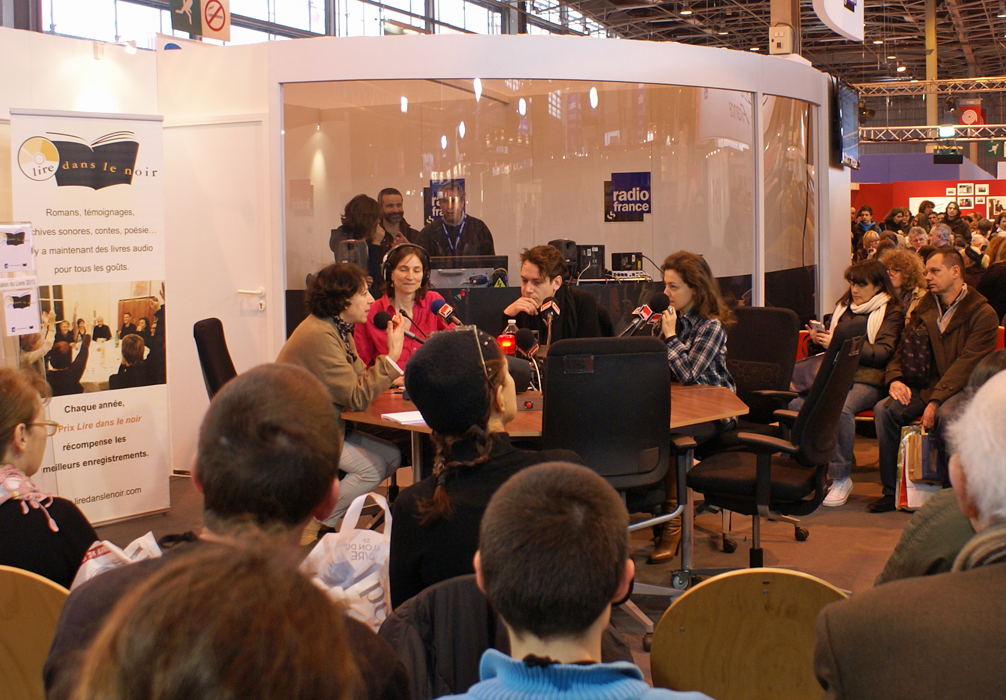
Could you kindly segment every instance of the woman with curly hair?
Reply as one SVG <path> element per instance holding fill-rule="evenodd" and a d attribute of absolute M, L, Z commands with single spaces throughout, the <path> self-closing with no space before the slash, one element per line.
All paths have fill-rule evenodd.
<path fill-rule="evenodd" d="M 479 523 L 491 497 L 508 478 L 525 467 L 543 462 L 560 461 L 582 463 L 578 455 L 567 450 L 525 451 L 512 446 L 505 427 L 516 415 L 516 387 L 509 373 L 506 357 L 494 338 L 470 326 L 434 335 L 413 355 L 406 368 L 405 386 L 432 432 L 435 455 L 432 475 L 401 492 L 394 502 L 390 557 L 390 591 L 394 608 L 428 587 L 447 578 L 473 573 L 473 557 L 478 548 Z"/>
<path fill-rule="evenodd" d="M 879 259 L 886 267 L 891 283 L 904 311 L 906 324 L 915 308 L 927 291 L 924 269 L 920 255 L 904 250 L 893 250 L 885 252 Z"/>

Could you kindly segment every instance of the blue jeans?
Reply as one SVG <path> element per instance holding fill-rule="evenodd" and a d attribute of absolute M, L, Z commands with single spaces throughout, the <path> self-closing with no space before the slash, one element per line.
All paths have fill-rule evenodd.
<path fill-rule="evenodd" d="M 839 422 L 835 452 L 828 466 L 829 477 L 834 480 L 850 478 L 855 442 L 855 414 L 874 407 L 886 394 L 883 388 L 861 383 L 854 383 L 847 396 Z M 799 397 L 789 404 L 790 410 L 798 410 L 804 401 L 804 397 Z"/>

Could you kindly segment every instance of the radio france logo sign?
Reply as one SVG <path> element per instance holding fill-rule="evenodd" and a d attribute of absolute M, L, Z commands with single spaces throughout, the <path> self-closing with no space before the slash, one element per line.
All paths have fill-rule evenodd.
<path fill-rule="evenodd" d="M 18 163 L 23 174 L 31 180 L 39 182 L 55 178 L 58 186 L 82 186 L 97 190 L 117 184 L 132 184 L 139 144 L 133 138 L 133 132 L 117 131 L 102 136 L 89 143 L 80 137 L 64 134 L 48 134 L 52 139 L 45 137 L 31 137 L 23 143 L 18 151 Z"/>
<path fill-rule="evenodd" d="M 651 191 L 651 174 L 647 172 L 635 172 L 631 173 L 613 173 L 610 181 L 605 182 L 605 222 L 644 221 L 644 214 L 652 214 Z"/>

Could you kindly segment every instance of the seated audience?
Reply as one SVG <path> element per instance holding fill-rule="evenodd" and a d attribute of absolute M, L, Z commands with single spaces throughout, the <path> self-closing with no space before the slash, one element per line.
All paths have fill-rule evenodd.
<path fill-rule="evenodd" d="M 915 253 L 907 250 L 885 252 L 880 259 L 885 266 L 896 295 L 905 316 L 906 324 L 910 319 L 912 313 L 926 293 L 927 289 L 924 268 L 921 258 Z"/>
<path fill-rule="evenodd" d="M 877 231 L 870 230 L 865 233 L 862 239 L 860 247 L 855 251 L 854 261 L 859 262 L 872 258 L 875 254 L 880 240 L 880 235 Z"/>
<path fill-rule="evenodd" d="M 629 553 L 628 514 L 618 494 L 599 475 L 585 468 L 558 462 L 533 466 L 513 476 L 493 496 L 481 524 L 479 549 L 474 562 L 477 584 L 504 623 L 510 639 L 510 657 L 490 648 L 483 654 L 479 682 L 458 698 L 553 698 L 606 698 L 614 700 L 673 698 L 697 700 L 707 697 L 699 693 L 649 688 L 639 668 L 628 662 L 601 663 L 601 636 L 610 618 L 612 603 L 627 596 L 636 570 Z"/>
<path fill-rule="evenodd" d="M 569 273 L 564 258 L 559 250 L 548 244 L 521 251 L 521 296 L 504 309 L 501 328 L 505 328 L 510 320 L 515 320 L 518 328 L 529 328 L 538 333 L 538 342 L 543 345 L 567 338 L 582 338 L 599 337 L 603 335 L 597 302 L 591 294 L 565 283 Z M 540 306 L 549 298 L 553 298 L 559 309 L 559 314 L 552 317 L 550 326 L 539 313 Z"/>
<path fill-rule="evenodd" d="M 976 533 L 956 557 L 951 572 L 890 582 L 824 607 L 818 618 L 814 669 L 828 699 L 887 698 L 895 700 L 937 697 L 947 700 L 1005 697 L 1006 687 L 999 650 L 1006 648 L 1006 510 L 1006 470 L 1002 456 L 1006 451 L 1006 375 L 1001 372 L 988 381 L 950 427 L 951 450 L 950 475 L 962 512 L 971 520 Z"/>
<path fill-rule="evenodd" d="M 362 240 L 367 242 L 368 251 L 367 274 L 367 281 L 373 295 L 380 295 L 384 290 L 381 272 L 382 262 L 396 239 L 381 226 L 383 213 L 377 201 L 362 193 L 354 197 L 346 204 L 339 229 L 332 229 L 329 246 L 335 255 L 338 251 L 338 243 L 347 240 Z"/>
<path fill-rule="evenodd" d="M 1006 210 L 996 215 L 995 219 L 993 221 L 993 226 L 990 232 L 991 236 L 1001 235 L 1006 234 Z"/>
<path fill-rule="evenodd" d="M 891 209 L 885 217 L 881 228 L 885 231 L 891 231 L 897 234 L 906 235 L 909 228 L 908 221 L 910 217 L 906 209 L 896 207 Z"/>
<path fill-rule="evenodd" d="M 962 237 L 968 243 L 970 243 L 972 232 L 969 221 L 962 217 L 959 206 L 956 201 L 951 201 L 947 206 L 945 210 L 945 215 L 943 223 L 950 228 L 954 237 Z"/>
<path fill-rule="evenodd" d="M 433 301 L 443 299 L 440 294 L 429 289 L 429 258 L 425 250 L 414 244 L 406 243 L 390 249 L 383 266 L 382 285 L 386 293 L 372 304 L 368 313 L 366 323 L 355 325 L 354 337 L 361 360 L 368 366 L 372 365 L 378 356 L 387 354 L 386 331 L 373 326 L 374 317 L 382 310 L 392 316 L 401 315 L 405 330 L 413 332 L 419 340 L 405 338 L 398 365 L 404 368 L 411 357 L 425 340 L 437 332 L 451 327 L 430 309 Z"/>
<path fill-rule="evenodd" d="M 122 339 L 120 346 L 121 352 L 120 366 L 117 374 L 109 376 L 109 389 L 117 389 L 147 386 L 155 383 L 150 371 L 149 363 L 144 359 L 145 349 L 144 341 L 139 334 L 132 334 Z"/>
<path fill-rule="evenodd" d="M 734 317 L 721 296 L 719 286 L 704 259 L 694 253 L 679 251 L 668 256 L 661 265 L 662 276 L 670 305 L 661 318 L 661 331 L 667 347 L 667 354 L 672 380 L 687 385 L 699 384 L 725 387 L 736 392 L 736 385 L 726 366 L 726 331 L 734 322 Z M 663 563 L 673 558 L 680 543 L 680 517 L 665 523 L 658 542 L 649 556 L 647 563 Z M 734 425 L 731 420 L 701 424 L 686 431 L 700 443 L 709 441 Z M 668 470 L 664 484 L 666 499 L 662 509 L 666 514 L 677 508 L 677 480 L 674 470 Z"/>
<path fill-rule="evenodd" d="M 96 320 L 95 324 L 92 330 L 92 337 L 94 341 L 111 340 L 112 336 L 110 328 L 104 322 L 103 317 L 98 316 Z"/>
<path fill-rule="evenodd" d="M 870 259 L 877 260 L 886 252 L 896 250 L 905 246 L 899 246 L 897 241 L 893 240 L 893 234 L 885 233 L 881 239 Z"/>
<path fill-rule="evenodd" d="M 434 336 L 415 354 L 406 369 L 405 386 L 430 428 L 435 452 L 432 475 L 401 492 L 394 504 L 390 559 L 390 582 L 393 608 L 440 580 L 473 573 L 472 559 L 478 547 L 478 526 L 490 498 L 506 479 L 529 465 L 556 460 L 580 462 L 578 455 L 567 450 L 527 451 L 513 448 L 505 427 L 516 415 L 515 385 L 507 369 L 507 361 L 497 342 L 485 333 L 466 328 Z"/>
<path fill-rule="evenodd" d="M 140 584 L 117 604 L 84 657 L 76 700 L 144 698 L 163 700 L 210 700 L 220 698 L 307 700 L 352 700 L 362 685 L 354 663 L 343 615 L 328 597 L 282 557 L 274 553 L 245 551 L 242 547 L 214 546 L 174 559 Z"/>
<path fill-rule="evenodd" d="M 916 219 L 916 225 L 927 231 L 930 225 L 930 215 L 932 214 L 936 204 L 930 200 L 924 200 L 920 203 Z"/>
<path fill-rule="evenodd" d="M 929 245 L 935 248 L 950 246 L 953 242 L 955 237 L 953 232 L 947 224 L 940 223 L 931 227 L 929 231 Z"/>
<path fill-rule="evenodd" d="M 855 417 L 857 413 L 872 408 L 886 393 L 885 369 L 898 345 L 905 318 L 899 299 L 884 264 L 878 260 L 871 260 L 850 266 L 844 274 L 850 288 L 839 300 L 827 331 L 821 333 L 808 326 L 811 342 L 810 353 L 824 352 L 830 344 L 833 334 L 842 329 L 841 337 L 866 334 L 860 353 L 860 362 L 840 416 L 835 452 L 828 466 L 828 474 L 833 483 L 822 505 L 832 507 L 844 505 L 853 490 L 851 475 L 855 438 Z M 799 399 L 789 405 L 791 409 L 797 409 L 803 402 Z"/>
<path fill-rule="evenodd" d="M 66 319 L 62 319 L 57 325 L 53 343 L 62 342 L 72 345 L 76 340 L 76 335 L 70 321 Z"/>
<path fill-rule="evenodd" d="M 928 243 L 928 234 L 926 230 L 920 226 L 917 226 L 910 229 L 908 237 L 908 246 L 917 253 L 921 247 Z"/>
<path fill-rule="evenodd" d="M 875 585 L 898 579 L 942 573 L 950 570 L 957 555 L 966 543 L 975 533 L 973 526 L 961 510 L 954 489 L 944 489 L 931 496 L 906 525 L 896 546 L 884 569 L 875 581 Z M 966 391 L 969 398 L 990 379 L 1006 368 L 1006 350 L 999 350 L 984 358 L 976 367 L 968 383 Z"/>
<path fill-rule="evenodd" d="M 55 342 L 52 348 L 46 356 L 49 368 L 46 372 L 46 378 L 52 389 L 52 396 L 62 396 L 83 393 L 84 389 L 80 382 L 86 367 L 89 354 L 90 336 L 84 334 L 80 349 L 75 359 L 73 356 L 73 345 L 67 342 L 61 341 Z"/>
<path fill-rule="evenodd" d="M 146 346 L 149 346 L 151 337 L 148 321 L 144 316 L 137 319 L 136 328 L 136 335 L 141 338 Z"/>
<path fill-rule="evenodd" d="M 354 339 L 354 324 L 365 323 L 373 298 L 369 292 L 365 272 L 352 264 L 333 264 L 321 270 L 311 283 L 305 294 L 309 315 L 298 326 L 280 351 L 277 362 L 300 365 L 320 379 L 326 386 L 338 413 L 364 410 L 402 374 L 398 364 L 403 345 L 404 325 L 399 317 L 393 318 L 386 336 L 387 354 L 378 356 L 368 369 L 357 351 Z M 341 484 L 341 495 L 334 509 L 322 519 L 327 526 L 335 527 L 355 498 L 371 491 L 401 466 L 401 454 L 398 447 L 384 440 L 359 431 L 348 431 L 340 416 L 338 423 L 340 431 L 346 433 L 340 468 L 346 475 Z"/>
<path fill-rule="evenodd" d="M 87 333 L 86 323 L 84 319 L 81 318 L 76 320 L 76 326 L 74 336 L 74 342 L 79 342 Z"/>
<path fill-rule="evenodd" d="M 55 434 L 59 425 L 46 419 L 43 396 L 47 402 L 49 389 L 42 378 L 30 371 L 0 368 L 0 532 L 0 564 L 34 572 L 66 588 L 70 586 L 86 552 L 97 536 L 87 519 L 72 502 L 41 491 L 31 480 L 41 467 L 49 437 Z"/>
<path fill-rule="evenodd" d="M 122 315 L 122 324 L 119 333 L 119 339 L 123 338 L 127 335 L 136 333 L 136 326 L 132 321 L 132 315 L 128 312 L 124 312 Z"/>
<path fill-rule="evenodd" d="M 986 297 L 989 303 L 995 311 L 997 317 L 1002 325 L 1002 320 L 1006 314 L 1006 236 L 999 236 L 994 238 L 989 247 L 990 266 L 982 277 L 977 286 L 977 290 Z"/>
<path fill-rule="evenodd" d="M 873 211 L 871 207 L 867 205 L 862 205 L 858 211 L 858 221 L 852 225 L 852 249 L 854 254 L 862 245 L 862 239 L 866 233 L 873 231 L 879 234 L 881 230 L 878 224 L 873 221 Z"/>
<path fill-rule="evenodd" d="M 303 529 L 313 514 L 322 516 L 331 510 L 338 497 L 339 483 L 336 478 L 342 441 L 338 415 L 323 384 L 301 368 L 283 364 L 261 365 L 229 381 L 213 399 L 201 425 L 192 471 L 194 485 L 203 495 L 203 531 L 197 539 L 173 547 L 162 556 L 102 573 L 73 591 L 64 605 L 43 674 L 48 700 L 69 699 L 79 680 L 81 652 L 91 643 L 119 600 L 142 589 L 142 583 L 190 553 L 215 550 L 218 545 L 262 544 L 294 564 L 299 557 L 299 544 Z M 344 616 L 348 642 L 370 700 L 408 699 L 408 680 L 393 651 L 364 624 Z"/>
<path fill-rule="evenodd" d="M 964 281 L 970 287 L 977 289 L 988 265 L 988 257 L 983 254 L 980 249 L 973 245 L 969 245 L 964 248 L 963 253 L 965 264 Z M 977 233 L 972 240 L 978 239 Z"/>
<path fill-rule="evenodd" d="M 884 495 L 868 507 L 873 512 L 887 512 L 895 509 L 894 501 L 897 457 L 901 428 L 919 419 L 926 430 L 935 431 L 942 465 L 947 465 L 944 431 L 946 421 L 955 414 L 962 397 L 960 393 L 980 360 L 996 349 L 998 321 L 992 309 L 981 294 L 963 282 L 964 263 L 958 251 L 944 246 L 926 259 L 926 277 L 929 293 L 917 306 L 911 322 L 906 326 L 901 344 L 887 367 L 886 380 L 889 386 L 889 397 L 877 403 L 874 410 L 879 449 L 879 463 Z"/>

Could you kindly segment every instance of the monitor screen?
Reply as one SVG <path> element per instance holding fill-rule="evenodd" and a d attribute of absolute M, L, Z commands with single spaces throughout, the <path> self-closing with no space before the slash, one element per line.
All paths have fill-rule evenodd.
<path fill-rule="evenodd" d="M 856 90 L 847 84 L 839 82 L 839 106 L 841 117 L 841 163 L 853 169 L 859 169 L 859 96 Z"/>

